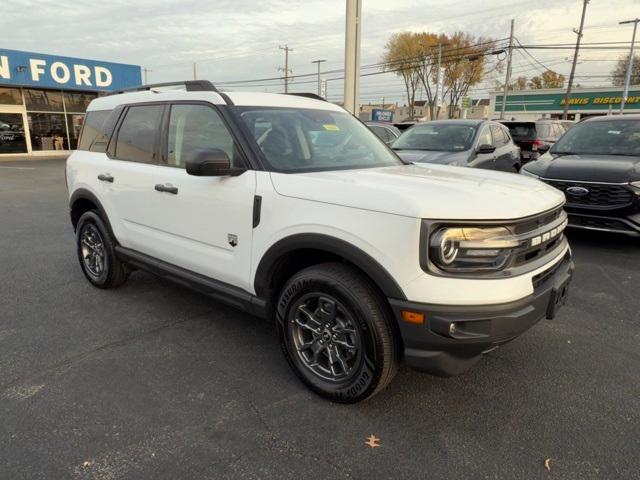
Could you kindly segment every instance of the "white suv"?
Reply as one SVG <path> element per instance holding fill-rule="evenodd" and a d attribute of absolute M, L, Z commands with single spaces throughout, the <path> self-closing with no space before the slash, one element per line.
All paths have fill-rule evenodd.
<path fill-rule="evenodd" d="M 507 173 L 428 164 L 419 166 L 405 163 L 359 121 L 339 107 L 314 96 L 218 91 L 210 82 L 196 81 L 148 86 L 99 98 L 89 106 L 77 151 L 66 161 L 71 219 L 76 233 L 78 258 L 86 279 L 99 288 L 122 285 L 132 270 L 143 269 L 187 285 L 221 301 L 276 322 L 283 352 L 293 370 L 314 391 L 336 402 L 357 402 L 379 391 L 391 381 L 399 362 L 441 375 L 453 375 L 464 371 L 490 350 L 518 336 L 543 317 L 552 318 L 564 300 L 573 269 L 569 247 L 562 233 L 567 223 L 562 193 L 533 179 Z"/>

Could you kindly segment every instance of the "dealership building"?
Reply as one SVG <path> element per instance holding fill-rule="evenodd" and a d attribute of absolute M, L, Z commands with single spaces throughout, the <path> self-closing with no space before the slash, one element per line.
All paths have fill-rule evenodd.
<path fill-rule="evenodd" d="M 11 156 L 65 155 L 76 147 L 85 112 L 90 101 L 102 93 L 141 85 L 141 66 L 48 55 L 29 52 L 0 49 L 0 158 Z"/>
<path fill-rule="evenodd" d="M 525 90 L 508 92 L 506 101 L 505 118 L 514 118 L 520 120 L 533 120 L 541 118 L 548 118 L 557 119 L 562 117 L 566 93 L 566 89 L 542 89 L 538 90 Z M 607 87 L 599 88 L 573 88 L 569 103 L 569 119 L 577 121 L 588 117 L 619 113 L 622 97 L 622 88 Z M 632 86 L 629 91 L 628 99 L 625 105 L 625 113 L 640 113 L 640 86 Z M 501 112 L 503 96 L 500 92 L 493 92 L 490 99 L 490 118 L 498 118 Z"/>

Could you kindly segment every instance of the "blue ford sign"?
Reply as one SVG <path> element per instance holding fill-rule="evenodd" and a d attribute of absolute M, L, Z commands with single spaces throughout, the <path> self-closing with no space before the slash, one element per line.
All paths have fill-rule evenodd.
<path fill-rule="evenodd" d="M 0 49 L 0 86 L 6 85 L 30 87 L 51 88 L 70 90 L 110 91 L 141 85 L 141 70 L 140 66 L 41 54 L 29 52 Z"/>

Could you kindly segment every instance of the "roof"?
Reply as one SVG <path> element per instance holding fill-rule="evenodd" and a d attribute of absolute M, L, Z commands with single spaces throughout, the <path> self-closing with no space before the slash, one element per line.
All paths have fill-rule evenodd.
<path fill-rule="evenodd" d="M 489 122 L 487 120 L 479 119 L 444 119 L 442 120 L 434 120 L 423 122 L 419 122 L 418 125 L 439 124 L 452 124 L 473 126 L 477 126 L 483 123 Z"/>
<path fill-rule="evenodd" d="M 625 114 L 621 115 L 609 115 L 596 117 L 592 117 L 584 120 L 584 122 L 612 121 L 635 120 L 640 121 L 640 114 Z"/>
<path fill-rule="evenodd" d="M 218 92 L 210 90 L 200 91 L 188 91 L 184 89 L 168 88 L 159 88 L 149 90 L 120 93 L 97 98 L 91 102 L 88 111 L 112 109 L 119 105 L 133 103 L 139 103 L 155 101 L 167 101 L 194 100 L 205 101 L 218 105 L 226 105 L 223 95 L 227 96 L 235 105 L 242 106 L 281 107 L 317 109 L 344 112 L 342 108 L 332 103 L 317 99 L 294 95 L 257 92 Z"/>

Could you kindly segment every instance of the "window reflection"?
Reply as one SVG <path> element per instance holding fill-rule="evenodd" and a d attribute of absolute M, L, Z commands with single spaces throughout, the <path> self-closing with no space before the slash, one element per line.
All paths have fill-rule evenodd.
<path fill-rule="evenodd" d="M 32 150 L 64 150 L 68 149 L 68 144 L 66 134 L 65 116 L 62 114 L 36 113 L 28 113 L 28 118 Z"/>
<path fill-rule="evenodd" d="M 74 150 L 77 149 L 78 141 L 83 123 L 84 119 L 84 115 L 80 114 L 68 114 L 67 117 L 67 121 L 69 136 L 70 145 L 70 149 Z"/>
<path fill-rule="evenodd" d="M 71 112 L 84 113 L 86 110 L 90 102 L 98 96 L 93 93 L 71 92 L 64 92 L 64 99 L 66 110 L 67 112 Z"/>
<path fill-rule="evenodd" d="M 24 93 L 27 110 L 36 111 L 50 111 L 61 112 L 65 109 L 63 107 L 62 92 L 60 91 L 44 90 L 24 89 Z"/>
<path fill-rule="evenodd" d="M 21 114 L 13 113 L 0 113 L 0 154 L 7 153 L 26 153 L 27 149 L 24 128 L 23 118 Z"/>
<path fill-rule="evenodd" d="M 22 96 L 19 88 L 0 88 L 0 104 L 11 105 L 22 105 Z"/>

